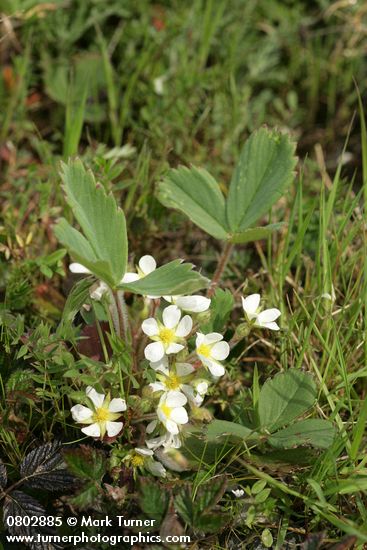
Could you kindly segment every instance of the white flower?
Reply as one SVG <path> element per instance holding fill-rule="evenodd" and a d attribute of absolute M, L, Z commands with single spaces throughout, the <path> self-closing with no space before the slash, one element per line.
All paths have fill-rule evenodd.
<path fill-rule="evenodd" d="M 98 285 L 91 293 L 90 291 L 90 296 L 93 300 L 100 301 L 102 297 L 108 290 L 107 284 L 102 281 L 99 281 Z M 69 264 L 69 268 L 72 273 L 81 274 L 88 274 L 92 275 L 92 272 L 80 263 L 74 263 Z"/>
<path fill-rule="evenodd" d="M 184 406 L 187 402 L 187 398 L 182 393 L 175 391 L 171 391 L 166 394 L 163 394 L 159 402 L 157 409 L 157 415 L 159 420 L 170 434 L 177 435 L 179 432 L 179 426 L 188 423 L 188 417 L 187 412 Z"/>
<path fill-rule="evenodd" d="M 210 371 L 212 375 L 216 377 L 223 376 L 226 371 L 219 361 L 226 359 L 229 354 L 230 350 L 228 343 L 223 341 L 223 337 L 221 334 L 213 332 L 206 335 L 198 332 L 196 340 L 196 352 L 204 366 L 206 366 Z"/>
<path fill-rule="evenodd" d="M 187 398 L 191 405 L 200 406 L 208 389 L 208 383 L 204 380 L 196 381 L 192 379 L 192 375 L 195 371 L 194 366 L 188 363 L 176 363 L 174 367 L 170 370 L 168 368 L 157 370 L 157 379 L 160 381 L 149 384 L 149 385 L 155 393 L 161 391 L 167 394 L 169 392 L 173 390 L 178 392 L 182 392 Z"/>
<path fill-rule="evenodd" d="M 163 296 L 164 299 L 170 303 L 178 306 L 181 310 L 186 311 L 193 313 L 200 313 L 205 311 L 209 309 L 211 301 L 210 299 L 203 296 L 197 295 L 191 296 Z"/>
<path fill-rule="evenodd" d="M 243 497 L 244 493 L 245 493 L 243 489 L 238 489 L 230 491 L 233 493 L 236 498 L 240 498 Z"/>
<path fill-rule="evenodd" d="M 151 440 L 146 440 L 146 444 L 149 449 L 156 449 L 162 446 L 167 450 L 172 448 L 175 449 L 179 449 L 182 445 L 182 443 L 179 434 L 171 434 L 170 432 L 166 432 L 166 433 L 160 436 L 150 439 Z M 148 427 L 147 430 L 148 433 Z M 155 423 L 156 425 L 156 420 Z"/>
<path fill-rule="evenodd" d="M 92 403 L 92 408 L 87 407 L 79 404 L 72 407 L 71 411 L 73 419 L 78 423 L 88 425 L 80 430 L 87 435 L 93 437 L 99 437 L 103 438 L 106 432 L 109 437 L 116 436 L 121 430 L 123 426 L 123 422 L 115 422 L 121 416 L 121 412 L 126 410 L 126 401 L 118 397 L 110 400 L 110 397 L 99 393 L 89 385 L 86 389 L 86 394 Z"/>
<path fill-rule="evenodd" d="M 260 294 L 253 294 L 243 298 L 242 296 L 242 305 L 246 316 L 249 322 L 253 323 L 256 326 L 273 330 L 278 331 L 279 327 L 277 323 L 273 322 L 282 314 L 279 310 L 275 308 L 267 309 L 263 311 L 259 308 L 260 300 Z"/>
<path fill-rule="evenodd" d="M 177 306 L 173 305 L 164 309 L 162 316 L 163 320 L 163 324 L 153 318 L 149 318 L 143 321 L 142 326 L 143 332 L 151 338 L 154 342 L 148 345 L 144 351 L 146 359 L 152 362 L 160 362 L 165 354 L 175 354 L 184 349 L 184 345 L 179 342 L 191 332 L 192 328 L 192 320 L 190 316 L 186 315 L 181 320 L 181 311 Z"/>
<path fill-rule="evenodd" d="M 154 455 L 153 449 L 137 447 L 134 450 L 133 454 L 127 457 L 131 463 L 134 468 L 140 468 L 145 469 L 149 471 L 155 476 L 160 477 L 166 477 L 166 470 L 162 464 L 153 459 Z"/>

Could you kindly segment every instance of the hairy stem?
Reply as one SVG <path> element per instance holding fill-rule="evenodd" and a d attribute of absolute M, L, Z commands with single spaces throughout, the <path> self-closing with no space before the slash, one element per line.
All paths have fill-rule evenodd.
<path fill-rule="evenodd" d="M 212 297 L 221 278 L 223 274 L 225 268 L 228 262 L 232 252 L 234 246 L 233 243 L 227 242 L 224 247 L 221 255 L 219 259 L 217 267 L 213 277 L 209 288 L 207 294 L 208 297 Z"/>

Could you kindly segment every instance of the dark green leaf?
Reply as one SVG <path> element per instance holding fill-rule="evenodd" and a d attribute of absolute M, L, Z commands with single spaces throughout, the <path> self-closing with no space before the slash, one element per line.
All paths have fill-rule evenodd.
<path fill-rule="evenodd" d="M 72 506 L 82 511 L 86 510 L 90 508 L 95 508 L 97 503 L 101 496 L 101 493 L 99 488 L 95 482 L 90 482 L 85 485 L 78 493 L 69 500 Z"/>
<path fill-rule="evenodd" d="M 54 442 L 45 444 L 31 451 L 23 460 L 20 465 L 20 473 L 23 479 L 23 484 L 34 489 L 43 489 L 51 491 L 65 490 L 75 483 L 75 478 L 69 474 L 65 467 L 64 461 L 60 451 L 61 446 L 59 442 L 55 441 Z"/>
<path fill-rule="evenodd" d="M 190 263 L 184 263 L 180 260 L 175 260 L 155 270 L 146 276 L 132 283 L 121 284 L 117 287 L 137 294 L 157 296 L 189 294 L 208 286 L 209 280 L 204 277 L 199 273 L 192 270 L 194 266 Z"/>
<path fill-rule="evenodd" d="M 203 533 L 214 533 L 219 531 L 225 527 L 231 520 L 231 515 L 228 513 L 222 511 L 218 513 L 201 514 L 197 517 L 195 523 L 195 529 Z"/>
<path fill-rule="evenodd" d="M 231 243 L 243 243 L 250 242 L 267 238 L 270 235 L 275 231 L 281 228 L 285 224 L 282 222 L 264 226 L 251 228 L 245 230 L 239 233 L 234 233 L 230 239 Z"/>
<path fill-rule="evenodd" d="M 294 369 L 290 369 L 286 371 L 278 374 L 274 378 L 267 380 L 261 389 L 258 402 L 258 413 L 261 429 L 273 432 L 277 429 L 291 422 L 312 407 L 316 398 L 316 386 L 312 377 L 308 374 L 300 370 Z"/>
<path fill-rule="evenodd" d="M 233 309 L 234 301 L 232 293 L 228 290 L 224 290 L 217 288 L 211 302 L 210 313 L 211 311 L 210 327 L 209 333 L 211 331 L 218 332 L 222 331 L 226 324 Z"/>
<path fill-rule="evenodd" d="M 158 525 L 162 522 L 166 514 L 169 502 L 169 493 L 156 481 L 151 481 L 147 479 L 141 479 L 139 485 L 139 504 L 143 512 L 151 519 L 155 519 Z"/>
<path fill-rule="evenodd" d="M 167 207 L 180 210 L 185 214 L 198 226 L 211 235 L 218 239 L 226 239 L 228 231 L 225 212 L 225 201 L 218 184 L 210 174 L 204 169 L 194 167 L 188 168 L 181 165 L 179 168 L 170 170 L 159 186 L 158 195 L 159 200 Z"/>
<path fill-rule="evenodd" d="M 22 518 L 26 516 L 33 517 L 47 516 L 47 512 L 37 500 L 21 491 L 14 490 L 5 497 L 3 512 L 4 525 L 7 525 L 7 518 L 18 516 Z M 31 550 L 54 550 L 62 548 L 61 546 L 48 542 L 37 542 L 37 534 L 43 529 L 38 526 L 33 526 L 31 522 L 30 525 L 12 525 L 8 526 L 8 530 L 11 535 L 30 536 L 35 538 L 35 541 L 27 544 Z"/>
<path fill-rule="evenodd" d="M 80 445 L 79 447 L 71 449 L 64 449 L 63 454 L 66 463 L 70 471 L 76 476 L 82 479 L 97 481 L 100 481 L 104 475 L 106 470 L 105 456 L 103 452 L 86 445 Z"/>
<path fill-rule="evenodd" d="M 195 512 L 194 505 L 190 489 L 187 487 L 181 490 L 175 499 L 175 509 L 185 522 L 187 524 L 193 528 L 195 521 Z"/>
<path fill-rule="evenodd" d="M 270 437 L 268 441 L 274 448 L 289 448 L 302 445 L 309 445 L 318 448 L 325 449 L 331 446 L 335 437 L 335 428 L 331 422 L 321 419 L 306 419 L 295 423 L 277 432 Z"/>
<path fill-rule="evenodd" d="M 232 233 L 241 233 L 256 222 L 261 216 L 268 212 L 270 208 L 281 196 L 287 186 L 291 183 L 296 162 L 294 154 L 294 144 L 290 141 L 289 137 L 271 129 L 262 128 L 250 136 L 246 142 L 242 151 L 231 181 L 227 202 L 227 221 Z"/>
<path fill-rule="evenodd" d="M 60 324 L 60 328 L 66 323 L 72 323 L 75 317 L 85 303 L 89 296 L 89 290 L 93 282 L 92 278 L 84 278 L 76 283 L 69 294 L 66 301 L 63 312 Z"/>

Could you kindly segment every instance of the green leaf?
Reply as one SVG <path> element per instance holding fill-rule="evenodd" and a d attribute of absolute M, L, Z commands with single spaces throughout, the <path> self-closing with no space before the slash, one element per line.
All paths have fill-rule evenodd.
<path fill-rule="evenodd" d="M 64 308 L 61 321 L 60 323 L 60 327 L 67 323 L 72 323 L 75 317 L 86 301 L 89 296 L 89 290 L 93 282 L 90 278 L 84 278 L 76 283 L 73 287 L 67 298 Z"/>
<path fill-rule="evenodd" d="M 233 175 L 230 185 L 226 208 L 228 226 L 232 233 L 241 233 L 267 212 L 270 208 L 281 196 L 287 186 L 291 183 L 296 162 L 294 151 L 295 147 L 288 136 L 282 134 L 277 131 L 261 128 L 247 140 L 241 153 L 239 161 Z"/>
<path fill-rule="evenodd" d="M 182 263 L 182 260 L 175 260 L 159 268 L 142 278 L 134 282 L 118 285 L 118 288 L 138 294 L 155 296 L 168 295 L 190 294 L 203 288 L 208 286 L 209 280 L 199 273 L 192 270 L 194 266 L 190 263 Z"/>
<path fill-rule="evenodd" d="M 2 460 L 0 458 L 0 490 L 5 488 L 7 484 L 7 472 L 6 467 Z"/>
<path fill-rule="evenodd" d="M 72 257 L 91 271 L 95 276 L 104 281 L 110 286 L 114 286 L 115 280 L 110 264 L 106 261 L 100 261 L 96 256 L 91 246 L 84 236 L 70 225 L 63 217 L 54 228 L 54 232 L 57 238 L 62 244 L 68 248 L 69 252 Z"/>
<path fill-rule="evenodd" d="M 91 172 L 86 171 L 80 159 L 62 165 L 62 177 L 67 200 L 89 244 L 90 249 L 86 259 L 93 262 L 97 261 L 108 265 L 115 285 L 119 283 L 126 270 L 128 245 L 127 244 L 126 223 L 123 211 L 119 209 L 113 196 L 107 195 L 103 187 L 98 187 Z M 94 254 L 90 253 L 91 248 Z"/>
<path fill-rule="evenodd" d="M 86 445 L 80 445 L 79 447 L 71 449 L 65 449 L 63 455 L 69 469 L 74 475 L 82 479 L 96 481 L 100 481 L 104 475 L 106 468 L 105 457 L 103 452 Z"/>
<path fill-rule="evenodd" d="M 141 480 L 139 487 L 139 504 L 143 512 L 151 519 L 155 519 L 158 525 L 162 522 L 167 510 L 169 502 L 169 493 L 156 481 L 150 481 L 146 478 Z"/>
<path fill-rule="evenodd" d="M 251 228 L 245 230 L 239 233 L 235 233 L 229 240 L 233 243 L 243 243 L 250 242 L 267 238 L 271 234 L 285 225 L 283 221 L 278 223 L 276 223 L 264 226 Z"/>
<path fill-rule="evenodd" d="M 228 231 L 225 212 L 225 200 L 217 183 L 211 175 L 205 170 L 200 168 L 179 166 L 179 168 L 170 170 L 163 180 L 159 185 L 158 192 L 158 198 L 164 206 L 180 210 L 185 214 L 198 226 L 211 235 L 218 239 L 226 239 Z"/>
<path fill-rule="evenodd" d="M 204 327 L 210 332 L 219 332 L 223 330 L 226 324 L 233 309 L 234 303 L 234 299 L 232 294 L 229 290 L 225 290 L 217 288 L 211 302 L 210 313 L 211 311 L 211 317 L 208 326 Z"/>
<path fill-rule="evenodd" d="M 247 427 L 233 422 L 222 420 L 214 420 L 208 425 L 206 433 L 206 437 L 208 441 L 215 441 L 221 438 L 228 438 L 237 440 L 254 440 L 258 439 L 258 435 L 254 431 Z"/>
<path fill-rule="evenodd" d="M 335 428 L 331 422 L 321 419 L 306 419 L 295 423 L 271 435 L 268 441 L 273 447 L 280 449 L 285 449 L 302 445 L 308 445 L 325 450 L 331 446 L 335 437 Z"/>
<path fill-rule="evenodd" d="M 316 398 L 316 386 L 312 377 L 308 374 L 302 371 L 295 369 L 290 369 L 285 372 L 277 374 L 274 378 L 267 380 L 261 389 L 258 404 L 258 415 L 261 429 L 273 432 L 277 429 L 291 422 L 312 407 Z"/>

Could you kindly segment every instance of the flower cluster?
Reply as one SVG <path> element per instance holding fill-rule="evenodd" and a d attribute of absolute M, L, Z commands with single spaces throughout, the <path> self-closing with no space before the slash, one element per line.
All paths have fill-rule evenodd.
<path fill-rule="evenodd" d="M 147 471 L 157 476 L 165 477 L 166 472 L 162 464 L 154 459 L 156 449 L 162 446 L 166 449 L 181 447 L 185 433 L 185 429 L 190 421 L 190 415 L 202 405 L 211 385 L 226 373 L 224 362 L 230 354 L 230 345 L 219 332 L 208 332 L 202 327 L 209 324 L 211 300 L 203 296 L 147 296 L 145 300 L 152 304 L 151 311 L 157 312 L 154 316 L 144 319 L 141 325 L 144 340 L 144 357 L 148 361 L 150 372 L 150 402 L 155 412 L 147 414 L 150 420 L 145 429 L 148 436 L 144 444 L 126 451 L 122 459 L 136 471 Z M 115 437 L 122 431 L 123 424 L 120 418 L 127 407 L 124 399 L 98 393 L 95 389 L 89 386 L 85 392 L 89 406 L 77 404 L 71 408 L 72 418 L 79 424 L 85 425 L 82 429 L 83 433 L 94 438 Z M 242 298 L 242 304 L 246 326 L 279 330 L 276 320 L 280 315 L 280 311 L 276 308 L 261 310 L 259 293 Z M 146 276 L 156 268 L 156 261 L 150 256 L 143 256 L 139 261 L 136 272 L 129 272 L 124 275 L 123 282 L 131 282 Z M 103 282 L 91 294 L 91 299 L 99 299 L 109 289 Z M 69 267 L 73 272 L 88 273 L 87 269 L 79 264 L 73 264 Z"/>

